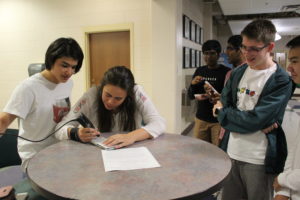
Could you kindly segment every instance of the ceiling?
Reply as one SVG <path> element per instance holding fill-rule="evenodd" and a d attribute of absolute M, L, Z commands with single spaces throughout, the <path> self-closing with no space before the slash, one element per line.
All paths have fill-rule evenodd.
<path fill-rule="evenodd" d="M 255 18 L 268 18 L 273 22 L 276 27 L 277 31 L 280 35 L 300 35 L 300 0 L 218 0 L 220 6 L 225 18 L 229 25 L 233 34 L 240 34 L 241 30 L 251 21 Z"/>

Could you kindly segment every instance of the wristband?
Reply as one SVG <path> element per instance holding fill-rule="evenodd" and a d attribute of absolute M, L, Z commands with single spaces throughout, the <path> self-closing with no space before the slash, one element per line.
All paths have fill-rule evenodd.
<path fill-rule="evenodd" d="M 76 141 L 81 141 L 78 136 L 78 128 L 71 128 L 70 133 L 70 139 Z"/>
<path fill-rule="evenodd" d="M 75 134 L 76 141 L 82 142 L 78 134 L 78 129 L 79 131 L 78 127 L 77 130 Z"/>

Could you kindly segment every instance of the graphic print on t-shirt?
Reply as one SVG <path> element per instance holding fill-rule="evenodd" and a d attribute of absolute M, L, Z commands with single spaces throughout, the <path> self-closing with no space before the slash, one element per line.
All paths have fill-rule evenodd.
<path fill-rule="evenodd" d="M 57 99 L 55 103 L 55 105 L 53 105 L 53 120 L 57 123 L 59 123 L 62 119 L 70 110 L 70 102 L 69 98 L 64 98 L 66 99 Z"/>
<path fill-rule="evenodd" d="M 251 97 L 255 95 L 257 93 L 255 91 L 248 89 L 244 87 L 240 88 L 238 88 L 238 93 L 242 94 L 245 93 L 247 95 L 251 96 Z"/>
<path fill-rule="evenodd" d="M 76 106 L 74 110 L 73 108 L 73 112 L 76 113 L 80 111 L 83 105 L 84 106 L 86 104 L 87 100 L 86 99 L 82 99 Z"/>

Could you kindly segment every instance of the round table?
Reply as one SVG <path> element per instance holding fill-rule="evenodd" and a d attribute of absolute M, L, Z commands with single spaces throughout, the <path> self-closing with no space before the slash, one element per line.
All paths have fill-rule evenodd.
<path fill-rule="evenodd" d="M 156 200 L 179 199 L 198 199 L 209 195 L 219 190 L 230 171 L 231 167 L 231 162 L 227 154 L 217 147 L 204 141 L 186 136 L 165 133 L 156 139 L 147 140 L 136 143 L 127 148 L 139 147 L 143 146 L 147 147 L 162 167 L 155 168 L 121 171 L 105 172 L 100 148 L 90 144 L 85 144 L 69 140 L 59 142 L 44 149 L 35 155 L 30 161 L 27 169 L 28 177 L 34 189 L 47 198 L 52 199 L 72 199 L 93 200 L 97 199 L 110 200 Z"/>

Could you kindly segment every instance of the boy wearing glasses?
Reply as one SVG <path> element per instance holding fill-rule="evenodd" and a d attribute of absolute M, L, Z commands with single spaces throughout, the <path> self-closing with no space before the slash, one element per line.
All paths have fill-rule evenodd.
<path fill-rule="evenodd" d="M 212 144 L 219 145 L 219 139 L 220 125 L 217 120 L 212 114 L 213 102 L 209 95 L 207 93 L 205 89 L 205 81 L 209 82 L 220 94 L 224 86 L 224 82 L 226 73 L 231 69 L 217 63 L 220 55 L 221 49 L 220 43 L 216 40 L 209 40 L 204 43 L 202 47 L 202 51 L 204 55 L 204 59 L 206 63 L 206 65 L 197 68 L 193 76 L 193 79 L 190 86 L 188 90 L 188 94 L 191 100 L 197 98 L 197 110 L 195 119 L 194 134 L 195 137 L 212 143 Z"/>
<path fill-rule="evenodd" d="M 276 192 L 277 192 L 274 200 L 288 200 L 289 198 L 295 200 L 300 200 L 300 142 L 300 134 L 298 134 L 295 139 L 294 145 L 291 151 L 288 152 L 288 157 L 285 166 L 284 172 L 280 173 L 278 177 L 274 181 L 273 185 Z M 286 47 L 290 48 L 288 58 L 290 63 L 288 66 L 288 70 L 291 74 L 293 81 L 298 89 L 300 86 L 300 36 L 298 36 L 293 39 L 287 43 Z"/>
<path fill-rule="evenodd" d="M 285 161 L 287 149 L 284 133 L 279 125 L 282 123 L 284 112 L 292 90 L 292 83 L 290 78 L 286 72 L 277 64 L 272 59 L 270 53 L 274 49 L 276 29 L 270 20 L 259 19 L 253 21 L 245 27 L 241 33 L 242 39 L 241 49 L 246 59 L 246 64 L 234 69 L 222 93 L 221 98 L 213 108 L 213 112 L 222 126 L 226 131 L 221 143 L 221 148 L 227 152 L 232 161 L 232 169 L 223 187 L 222 200 L 243 199 L 268 200 L 273 198 L 273 190 L 272 185 L 275 175 L 282 172 Z M 270 133 L 264 130 L 271 126 Z"/>

